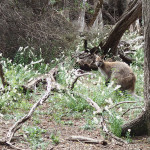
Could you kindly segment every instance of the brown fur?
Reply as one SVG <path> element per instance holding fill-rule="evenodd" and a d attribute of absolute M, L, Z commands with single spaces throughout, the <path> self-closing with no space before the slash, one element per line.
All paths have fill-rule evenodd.
<path fill-rule="evenodd" d="M 115 83 L 116 84 L 121 86 L 121 90 L 127 90 L 132 94 L 134 94 L 136 78 L 135 75 L 132 70 L 126 63 L 122 62 L 117 62 L 119 61 L 113 62 L 106 62 L 101 59 L 102 58 L 97 55 L 95 55 L 95 63 L 99 69 L 101 73 L 105 76 L 106 80 L 106 83 L 110 81 L 111 80 L 113 80 Z"/>

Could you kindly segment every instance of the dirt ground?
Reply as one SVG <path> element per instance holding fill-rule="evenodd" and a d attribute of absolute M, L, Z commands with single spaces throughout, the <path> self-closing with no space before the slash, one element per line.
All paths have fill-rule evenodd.
<path fill-rule="evenodd" d="M 132 144 L 124 145 L 116 144 L 112 139 L 112 141 L 108 141 L 108 144 L 104 146 L 101 144 L 87 144 L 80 142 L 74 142 L 67 140 L 68 137 L 74 135 L 78 135 L 92 138 L 102 140 L 103 138 L 101 135 L 100 129 L 98 128 L 93 129 L 95 130 L 85 130 L 80 127 L 85 124 L 85 120 L 83 119 L 74 120 L 70 117 L 71 118 L 64 118 L 64 121 L 71 120 L 73 124 L 71 125 L 59 124 L 55 122 L 50 120 L 48 115 L 41 115 L 40 118 L 41 122 L 38 126 L 42 128 L 47 130 L 47 132 L 43 134 L 44 141 L 46 141 L 50 144 L 46 147 L 46 150 L 150 150 L 150 144 L 148 144 L 147 139 L 149 137 L 134 137 Z M 22 149 L 30 150 L 31 149 L 29 144 L 24 138 L 22 133 L 22 135 L 17 133 L 15 134 L 15 138 L 12 142 L 14 145 Z M 14 121 L 13 119 L 8 121 L 4 120 L 1 116 L 0 119 L 0 139 L 4 138 L 7 134 L 9 128 L 13 125 Z M 59 141 L 60 141 L 58 145 L 54 145 L 51 140 L 50 135 L 54 132 L 60 133 L 59 134 Z M 12 149 L 5 146 L 0 146 L 0 150 L 10 150 Z M 33 123 L 32 119 L 28 121 L 27 120 L 27 125 L 33 125 Z M 43 109 L 45 112 L 48 106 L 48 105 L 44 104 Z"/>

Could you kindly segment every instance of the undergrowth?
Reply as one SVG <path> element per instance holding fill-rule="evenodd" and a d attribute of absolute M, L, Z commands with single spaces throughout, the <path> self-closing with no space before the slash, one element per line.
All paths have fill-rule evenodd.
<path fill-rule="evenodd" d="M 50 64 L 45 64 L 41 56 L 42 55 L 35 55 L 32 50 L 32 48 L 27 47 L 25 48 L 20 48 L 13 62 L 10 60 L 3 58 L 1 61 L 6 79 L 10 85 L 10 86 L 5 87 L 5 92 L 0 94 L 0 113 L 4 115 L 4 119 L 9 120 L 13 120 L 14 116 L 18 119 L 28 112 L 33 104 L 40 96 L 35 93 L 42 93 L 44 92 L 41 87 L 37 88 L 37 91 L 32 93 L 29 92 L 25 93 L 23 91 L 22 85 L 26 84 L 27 81 L 47 72 L 54 66 L 57 64 L 59 70 L 58 74 L 56 78 L 58 83 L 61 84 L 61 88 L 69 88 L 75 78 L 73 65 L 74 61 L 70 56 L 66 57 L 62 54 L 62 58 L 53 60 Z M 83 119 L 86 123 L 79 127 L 80 128 L 86 130 L 94 130 L 97 126 L 98 121 L 97 116 L 93 115 L 94 110 L 86 101 L 78 95 L 73 94 L 71 90 L 70 93 L 61 93 L 53 92 L 51 97 L 48 99 L 47 104 L 48 108 L 44 111 L 39 109 L 36 110 L 32 120 L 34 125 L 37 127 L 31 127 L 31 126 L 23 128 L 26 139 L 30 144 L 33 149 L 40 148 L 45 149 L 48 143 L 43 140 L 43 134 L 47 132 L 37 126 L 41 124 L 40 118 L 39 120 L 38 117 L 46 115 L 49 117 L 49 121 L 54 121 L 59 124 L 74 126 L 73 120 Z M 135 99 L 126 93 L 119 92 L 119 86 L 114 87 L 113 88 L 111 82 L 107 88 L 104 82 L 104 77 L 101 76 L 99 72 L 95 71 L 91 71 L 91 75 L 80 77 L 74 87 L 73 91 L 81 94 L 86 97 L 93 99 L 101 108 L 105 108 L 106 111 L 103 114 L 108 122 L 109 129 L 117 136 L 121 136 L 121 125 L 130 119 L 134 118 L 142 110 L 136 109 L 130 111 L 122 117 L 122 114 L 129 108 L 131 104 L 126 103 L 114 108 L 109 110 L 108 108 L 119 102 L 124 101 L 136 101 Z M 139 96 L 143 95 L 143 56 L 143 49 L 139 48 L 135 53 L 133 57 L 136 61 L 132 65 L 132 67 L 137 76 L 136 91 Z M 48 136 L 52 139 L 53 144 L 58 144 L 60 135 L 52 133 L 52 134 Z M 144 104 L 138 101 L 138 102 L 132 105 L 132 107 L 141 106 Z M 77 47 L 77 50 L 82 50 L 80 43 Z M 130 135 L 131 134 L 127 133 L 127 140 L 130 141 Z M 93 43 L 96 45 L 99 41 L 96 39 Z M 22 112 L 19 116 L 18 112 Z M 63 119 L 67 117 L 67 121 Z"/>

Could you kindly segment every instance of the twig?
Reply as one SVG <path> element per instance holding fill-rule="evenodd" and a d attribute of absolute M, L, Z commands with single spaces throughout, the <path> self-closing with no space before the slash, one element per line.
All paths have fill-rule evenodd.
<path fill-rule="evenodd" d="M 107 126 L 106 125 L 105 120 L 103 116 L 101 116 L 100 120 L 101 118 L 101 122 L 100 122 L 103 130 L 106 135 L 109 136 L 119 142 L 124 143 L 122 144 L 126 144 L 128 143 L 124 140 L 116 136 L 108 130 Z"/>
<path fill-rule="evenodd" d="M 28 65 L 33 65 L 39 63 L 43 61 L 43 59 L 42 59 L 40 60 L 39 60 L 35 62 L 32 61 L 31 64 Z"/>
<path fill-rule="evenodd" d="M 87 75 L 91 75 L 91 73 L 85 73 L 79 74 L 75 73 L 76 78 L 75 78 L 70 87 L 71 91 L 73 89 L 75 84 L 80 77 Z"/>
<path fill-rule="evenodd" d="M 133 109 L 139 109 L 139 108 L 143 110 L 144 112 L 144 108 L 143 108 L 139 106 L 140 107 L 136 106 L 138 107 L 132 107 L 125 111 L 121 116 L 122 117 L 128 112 Z"/>
<path fill-rule="evenodd" d="M 66 140 L 75 141 L 80 141 L 86 143 L 94 144 L 98 144 L 107 145 L 107 141 L 103 140 L 99 140 L 86 137 L 80 136 L 71 136 Z"/>
<path fill-rule="evenodd" d="M 112 109 L 117 106 L 121 104 L 128 103 L 137 103 L 134 101 L 122 101 L 124 102 L 120 102 L 108 108 L 108 109 Z"/>

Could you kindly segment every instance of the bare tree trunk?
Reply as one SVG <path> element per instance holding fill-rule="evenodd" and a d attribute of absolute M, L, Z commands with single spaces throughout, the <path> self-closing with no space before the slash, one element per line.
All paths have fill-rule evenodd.
<path fill-rule="evenodd" d="M 127 123 L 122 126 L 122 136 L 125 136 L 128 131 L 128 129 L 132 129 L 131 130 L 130 134 L 133 135 L 139 136 L 142 135 L 146 135 L 147 131 L 146 124 L 146 114 L 144 113 L 142 114 L 133 120 L 131 120 L 131 121 Z"/>
<path fill-rule="evenodd" d="M 98 1 L 97 5 L 95 9 L 95 13 L 93 14 L 92 18 L 89 23 L 87 23 L 88 28 L 92 27 L 97 18 L 102 7 L 103 1 L 104 0 L 98 0 Z"/>
<path fill-rule="evenodd" d="M 131 130 L 132 135 L 143 135 L 145 134 L 150 135 L 150 43 L 149 45 L 150 41 L 150 21 L 149 17 L 150 11 L 150 1 L 148 0 L 144 0 L 142 1 L 143 6 L 143 10 L 144 26 L 145 41 L 144 52 L 144 98 L 146 106 L 145 107 L 145 112 L 139 116 L 139 117 L 124 125 L 123 124 L 122 131 L 122 136 L 123 134 L 124 136 L 128 129 L 132 129 Z"/>
<path fill-rule="evenodd" d="M 116 24 L 106 40 L 102 46 L 103 47 L 101 47 L 105 55 L 106 54 L 107 54 L 109 50 L 109 53 L 113 55 L 117 55 L 117 45 L 118 45 L 121 38 L 124 33 L 135 20 L 140 16 L 141 16 L 142 12 L 142 4 L 141 0 L 138 0 L 135 5 L 130 8 L 124 13 L 122 17 Z"/>
<path fill-rule="evenodd" d="M 86 10 L 85 6 L 86 0 L 83 0 L 83 4 L 82 5 L 83 7 L 79 16 L 78 21 L 79 29 L 78 30 L 79 32 L 83 32 L 85 27 L 85 10 Z"/>
<path fill-rule="evenodd" d="M 8 85 L 7 81 L 5 79 L 3 70 L 2 65 L 0 62 L 0 75 L 2 82 L 4 88 L 7 84 Z"/>
<path fill-rule="evenodd" d="M 143 10 L 144 26 L 145 31 L 144 29 L 145 40 L 144 53 L 145 58 L 144 61 L 144 96 L 146 105 L 147 123 L 148 135 L 150 135 L 150 21 L 149 17 L 150 11 L 150 1 L 148 0 L 143 0 Z"/>

